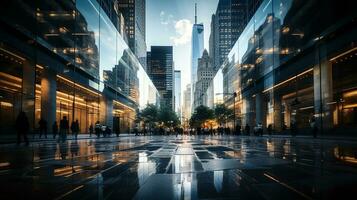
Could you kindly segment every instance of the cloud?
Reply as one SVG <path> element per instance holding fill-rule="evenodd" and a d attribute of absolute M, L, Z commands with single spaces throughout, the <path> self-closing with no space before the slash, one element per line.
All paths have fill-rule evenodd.
<path fill-rule="evenodd" d="M 160 23 L 163 25 L 167 25 L 171 23 L 175 23 L 174 19 L 173 21 L 174 16 L 171 14 L 167 15 L 164 11 L 161 11 L 160 14 Z"/>
<path fill-rule="evenodd" d="M 190 20 L 186 19 L 181 19 L 175 23 L 175 28 L 177 35 L 175 36 L 169 37 L 171 38 L 169 39 L 173 41 L 175 46 L 182 45 L 186 44 L 186 43 L 190 42 L 191 38 L 192 30 L 192 24 Z"/>

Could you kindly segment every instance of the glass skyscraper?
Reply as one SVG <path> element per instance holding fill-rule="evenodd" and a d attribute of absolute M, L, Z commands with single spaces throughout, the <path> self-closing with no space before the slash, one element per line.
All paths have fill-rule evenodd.
<path fill-rule="evenodd" d="M 193 113 L 194 107 L 193 108 L 194 99 L 195 85 L 197 81 L 197 74 L 198 60 L 202 55 L 204 48 L 204 28 L 203 24 L 197 24 L 197 15 L 195 18 L 195 23 L 193 26 L 192 30 L 191 59 L 191 106 L 192 110 L 191 110 Z"/>
<path fill-rule="evenodd" d="M 235 107 L 238 121 L 242 125 L 248 125 L 253 126 L 261 122 L 264 127 L 271 125 L 276 132 L 286 132 L 293 127 L 303 133 L 309 133 L 311 120 L 315 119 L 321 134 L 327 134 L 332 132 L 344 134 L 355 133 L 357 122 L 357 71 L 355 66 L 357 53 L 356 40 L 356 15 L 355 8 L 352 2 L 340 2 L 332 0 L 321 1 L 317 0 L 306 1 L 292 0 L 265 0 L 261 4 L 233 47 L 222 67 L 224 93 L 237 93 L 236 103 Z M 224 99 L 227 106 L 233 107 L 233 100 L 230 95 L 225 95 Z"/>
<path fill-rule="evenodd" d="M 21 111 L 25 111 L 30 121 L 32 131 L 36 129 L 41 118 L 46 119 L 50 128 L 54 121 L 58 122 L 65 116 L 70 122 L 79 119 L 80 132 L 88 132 L 88 127 L 98 121 L 113 128 L 113 132 L 128 132 L 133 124 L 136 109 L 146 102 L 155 103 L 158 93 L 156 89 L 149 79 L 133 52 L 131 51 L 118 30 L 120 26 L 113 24 L 115 16 L 108 17 L 109 11 L 114 9 L 103 9 L 102 5 L 110 5 L 101 0 L 52 1 L 50 0 L 36 1 L 6 0 L 0 10 L 1 14 L 0 21 L 1 27 L 0 36 L 0 133 L 9 133 L 13 131 L 13 125 L 17 115 Z M 145 87 L 143 83 L 153 95 L 140 94 L 139 88 Z"/>

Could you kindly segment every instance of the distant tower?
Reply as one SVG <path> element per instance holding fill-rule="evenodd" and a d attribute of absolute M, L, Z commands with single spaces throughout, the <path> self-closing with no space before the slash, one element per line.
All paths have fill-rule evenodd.
<path fill-rule="evenodd" d="M 197 24 L 197 3 L 195 3 L 195 24 Z"/>
<path fill-rule="evenodd" d="M 202 23 L 198 24 L 197 23 L 197 4 L 195 4 L 195 23 L 192 28 L 191 53 L 191 112 L 194 112 L 195 106 L 194 108 L 193 102 L 195 102 L 194 96 L 195 92 L 195 87 L 197 80 L 197 73 L 198 59 L 202 56 L 204 45 L 204 27 Z"/>

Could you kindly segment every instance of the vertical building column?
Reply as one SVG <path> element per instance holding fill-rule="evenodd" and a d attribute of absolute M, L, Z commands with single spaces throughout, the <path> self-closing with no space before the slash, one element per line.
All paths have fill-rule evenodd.
<path fill-rule="evenodd" d="M 251 107 L 251 103 L 252 103 L 250 99 L 243 99 L 243 111 L 244 113 L 243 122 L 242 126 L 246 126 L 244 125 L 249 124 L 249 126 L 254 126 L 253 121 L 252 111 Z"/>
<path fill-rule="evenodd" d="M 274 110 L 273 115 L 273 126 L 274 130 L 280 132 L 282 129 L 282 124 L 283 126 L 282 119 L 282 104 L 280 97 L 278 95 L 274 95 L 274 99 L 273 110 Z"/>
<path fill-rule="evenodd" d="M 291 115 L 291 111 L 288 105 L 288 102 L 285 100 L 283 100 L 283 104 L 282 104 L 284 107 L 284 123 L 283 121 L 282 125 L 286 125 L 287 128 L 290 127 Z"/>
<path fill-rule="evenodd" d="M 333 96 L 332 73 L 332 64 L 328 60 L 324 60 L 319 64 L 315 65 L 313 69 L 314 77 L 314 106 L 315 114 L 318 120 L 317 121 L 318 127 L 326 130 L 332 128 L 333 124 L 333 109 L 331 104 L 330 104 L 333 100 Z"/>
<path fill-rule="evenodd" d="M 264 95 L 260 92 L 259 91 L 256 95 L 255 100 L 256 109 L 255 113 L 256 121 L 257 123 L 261 123 L 264 129 L 266 126 L 266 114 L 265 104 L 263 96 Z"/>
<path fill-rule="evenodd" d="M 56 77 L 56 73 L 47 68 L 44 68 L 41 81 L 41 118 L 46 120 L 47 122 L 47 126 L 49 131 L 51 131 L 52 124 L 56 121 L 56 94 L 57 86 Z"/>
<path fill-rule="evenodd" d="M 112 130 L 113 126 L 113 101 L 104 97 L 101 97 L 100 102 L 100 112 L 99 110 L 100 118 L 100 123 L 109 126 Z"/>
<path fill-rule="evenodd" d="M 35 108 L 35 65 L 34 63 L 29 61 L 25 61 L 23 67 L 22 89 L 22 93 L 21 110 L 25 112 L 28 118 L 30 126 L 30 130 L 31 132 L 34 124 Z M 16 113 L 16 117 L 17 115 L 19 113 Z"/>

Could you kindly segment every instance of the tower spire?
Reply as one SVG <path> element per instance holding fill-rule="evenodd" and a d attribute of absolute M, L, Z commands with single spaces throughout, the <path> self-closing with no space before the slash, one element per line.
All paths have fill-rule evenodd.
<path fill-rule="evenodd" d="M 197 24 L 197 3 L 195 3 L 195 24 Z"/>

